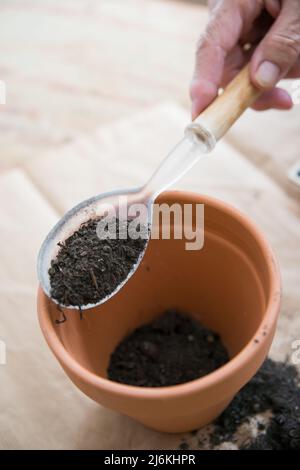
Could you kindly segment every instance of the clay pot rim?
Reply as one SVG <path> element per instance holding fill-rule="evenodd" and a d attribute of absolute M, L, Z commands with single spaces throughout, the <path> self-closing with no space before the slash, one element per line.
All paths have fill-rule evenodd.
<path fill-rule="evenodd" d="M 47 308 L 48 297 L 39 285 L 38 294 L 38 316 L 40 325 L 48 345 L 62 366 L 68 369 L 77 377 L 80 382 L 85 382 L 112 394 L 129 398 L 139 399 L 164 399 L 198 393 L 234 376 L 256 355 L 259 349 L 263 348 L 277 320 L 281 295 L 281 281 L 277 261 L 272 249 L 262 233 L 248 217 L 230 205 L 216 198 L 188 191 L 167 191 L 160 196 L 164 199 L 177 199 L 186 202 L 197 200 L 201 203 L 212 206 L 234 218 L 249 231 L 256 240 L 264 253 L 270 280 L 270 294 L 265 313 L 258 328 L 250 340 L 241 351 L 224 365 L 203 377 L 181 384 L 162 387 L 143 387 L 121 384 L 99 376 L 79 364 L 63 346 L 56 333 Z"/>

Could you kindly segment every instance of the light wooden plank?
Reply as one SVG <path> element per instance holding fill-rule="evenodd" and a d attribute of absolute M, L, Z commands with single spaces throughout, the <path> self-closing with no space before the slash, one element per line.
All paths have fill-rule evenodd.
<path fill-rule="evenodd" d="M 159 0 L 107 0 L 87 2 L 83 0 L 57 2 L 31 0 L 25 1 L 16 0 L 11 2 L 1 2 L 0 9 L 0 77 L 7 82 L 7 105 L 0 112 L 0 169 L 6 168 L 69 140 L 76 134 L 95 130 L 100 125 L 167 100 L 174 100 L 189 105 L 188 86 L 192 72 L 195 43 L 204 21 L 206 13 L 202 6 Z"/>

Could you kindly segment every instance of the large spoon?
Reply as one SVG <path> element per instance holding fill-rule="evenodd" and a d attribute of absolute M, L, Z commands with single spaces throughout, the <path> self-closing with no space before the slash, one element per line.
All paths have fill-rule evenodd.
<path fill-rule="evenodd" d="M 56 258 L 59 248 L 58 243 L 64 241 L 78 229 L 80 225 L 95 217 L 100 217 L 107 207 L 114 207 L 120 211 L 120 201 L 125 200 L 128 208 L 133 204 L 144 204 L 147 208 L 147 221 L 151 230 L 154 200 L 159 194 L 178 180 L 196 163 L 201 156 L 213 149 L 216 143 L 227 131 L 238 118 L 260 95 L 261 91 L 254 87 L 250 80 L 248 66 L 245 66 L 227 87 L 197 119 L 187 126 L 184 137 L 166 157 L 147 183 L 140 188 L 111 192 L 98 195 L 82 202 L 73 208 L 64 215 L 49 233 L 41 247 L 38 258 L 38 278 L 45 293 L 51 298 L 50 280 L 48 271 L 52 260 Z M 115 290 L 95 304 L 82 305 L 81 309 L 86 309 L 102 304 L 115 294 L 127 281 L 133 275 L 142 259 L 147 246 L 147 242 L 137 261 L 133 266 L 127 277 Z M 79 308 L 77 305 L 60 306 L 70 308 Z"/>

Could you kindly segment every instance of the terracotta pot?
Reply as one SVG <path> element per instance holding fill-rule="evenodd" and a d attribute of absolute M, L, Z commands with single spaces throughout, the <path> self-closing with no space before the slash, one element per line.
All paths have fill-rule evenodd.
<path fill-rule="evenodd" d="M 185 240 L 150 240 L 143 262 L 135 274 L 118 294 L 101 306 L 84 312 L 84 320 L 80 320 L 78 311 L 66 310 L 67 321 L 58 325 L 54 322 L 60 315 L 55 305 L 40 289 L 38 295 L 38 311 L 41 328 L 49 346 L 68 375 L 78 388 L 98 403 L 127 415 L 156 430 L 170 432 L 189 431 L 209 423 L 221 413 L 241 387 L 253 376 L 267 355 L 274 335 L 280 302 L 280 278 L 275 258 L 269 245 L 256 227 L 243 215 L 228 205 L 208 197 L 192 193 L 174 191 L 163 193 L 157 202 L 205 204 L 205 245 L 200 251 L 185 251 Z M 111 352 L 124 336 L 172 306 L 183 312 L 190 312 L 204 324 L 218 332 L 229 352 L 231 359 L 227 364 L 204 377 L 181 385 L 157 388 L 148 388 L 129 386 L 113 382 L 106 378 L 106 370 Z"/>

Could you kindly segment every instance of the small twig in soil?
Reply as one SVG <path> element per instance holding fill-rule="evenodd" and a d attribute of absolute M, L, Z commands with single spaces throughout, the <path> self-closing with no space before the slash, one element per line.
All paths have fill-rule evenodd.
<path fill-rule="evenodd" d="M 90 268 L 90 274 L 94 285 L 97 291 L 99 291 L 99 289 L 97 281 L 93 268 Z"/>
<path fill-rule="evenodd" d="M 67 319 L 67 318 L 65 314 L 59 305 L 58 307 L 57 305 L 57 310 L 59 311 L 62 318 L 58 319 L 55 320 L 55 323 L 58 324 L 64 323 Z"/>
<path fill-rule="evenodd" d="M 79 307 L 79 312 L 80 320 L 83 320 L 83 312 L 80 306 Z"/>

